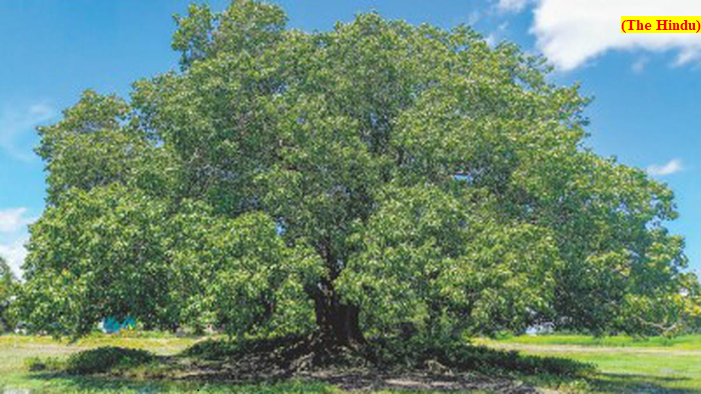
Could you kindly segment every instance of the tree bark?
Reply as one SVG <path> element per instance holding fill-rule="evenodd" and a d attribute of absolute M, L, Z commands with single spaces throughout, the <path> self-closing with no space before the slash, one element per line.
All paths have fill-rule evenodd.
<path fill-rule="evenodd" d="M 341 302 L 332 285 L 328 283 L 318 285 L 320 287 L 307 292 L 309 293 L 314 302 L 315 308 L 316 321 L 321 339 L 331 345 L 336 345 L 354 347 L 365 343 L 365 339 L 361 330 L 359 317 L 360 311 L 359 307 Z"/>

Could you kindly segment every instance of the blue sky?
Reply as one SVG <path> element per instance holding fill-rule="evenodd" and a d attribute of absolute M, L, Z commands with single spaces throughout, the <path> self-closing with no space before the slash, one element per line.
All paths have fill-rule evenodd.
<path fill-rule="evenodd" d="M 652 34 L 624 35 L 619 32 L 620 15 L 701 15 L 698 2 L 683 0 L 665 2 L 624 0 L 615 3 L 603 0 L 493 0 L 471 1 L 435 0 L 430 2 L 402 0 L 279 0 L 289 14 L 291 27 L 307 30 L 327 30 L 337 21 L 350 21 L 356 13 L 374 10 L 389 18 L 406 20 L 415 24 L 426 22 L 448 28 L 461 23 L 470 24 L 492 43 L 507 40 L 517 42 L 527 52 L 546 54 L 557 69 L 550 78 L 559 85 L 581 82 L 584 93 L 596 99 L 586 112 L 591 120 L 589 145 L 602 155 L 618 157 L 621 162 L 647 169 L 653 176 L 669 184 L 676 194 L 681 218 L 669 227 L 687 238 L 687 253 L 694 269 L 701 268 L 701 128 L 698 116 L 701 100 L 701 36 L 685 34 Z M 22 245 L 27 236 L 26 225 L 40 216 L 44 206 L 44 182 L 43 163 L 31 152 L 37 141 L 35 126 L 58 121 L 61 110 L 73 104 L 84 89 L 91 88 L 101 92 L 128 95 L 131 82 L 176 68 L 178 55 L 170 50 L 170 37 L 174 28 L 171 15 L 186 11 L 188 0 L 18 0 L 0 2 L 0 228 L 0 254 L 8 258 L 16 268 L 25 254 Z M 229 1 L 213 0 L 210 5 L 220 11 Z"/>

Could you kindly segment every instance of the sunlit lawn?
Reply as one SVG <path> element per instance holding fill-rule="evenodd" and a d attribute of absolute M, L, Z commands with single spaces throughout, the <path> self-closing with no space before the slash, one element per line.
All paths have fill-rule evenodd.
<path fill-rule="evenodd" d="M 701 335 L 689 335 L 671 339 L 667 338 L 657 338 L 639 339 L 621 336 L 601 338 L 571 335 L 544 335 L 515 337 L 497 340 L 479 340 L 475 342 L 501 348 L 517 350 L 527 353 L 569 358 L 598 365 L 599 373 L 593 380 L 590 389 L 615 392 L 648 392 L 701 393 Z"/>
<path fill-rule="evenodd" d="M 619 336 L 597 337 L 578 335 L 529 335 L 508 337 L 499 339 L 499 343 L 527 344 L 540 345 L 575 345 L 591 347 L 595 346 L 602 347 L 623 347 L 646 348 L 670 348 L 676 350 L 701 350 L 701 335 L 687 335 L 670 338 L 663 337 L 635 338 L 628 336 Z"/>

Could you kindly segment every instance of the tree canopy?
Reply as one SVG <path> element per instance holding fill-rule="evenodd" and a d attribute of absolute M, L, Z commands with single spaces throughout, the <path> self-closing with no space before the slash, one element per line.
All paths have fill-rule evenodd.
<path fill-rule="evenodd" d="M 204 6 L 190 6 L 188 16 L 178 17 L 172 47 L 181 53 L 180 69 L 135 82 L 129 99 L 87 91 L 56 125 L 40 128 L 41 143 L 37 151 L 47 164 L 48 208 L 32 229 L 20 307 L 33 328 L 61 335 L 84 335 L 104 316 L 132 316 L 152 327 L 214 326 L 233 334 L 315 332 L 342 345 L 362 342 L 367 334 L 397 332 L 408 325 L 425 338 L 524 330 L 534 324 L 553 323 L 557 328 L 603 332 L 659 333 L 681 328 L 686 320 L 698 314 L 698 280 L 687 272 L 683 238 L 668 233 L 664 223 L 677 217 L 671 190 L 639 170 L 599 156 L 586 146 L 586 103 L 577 86 L 563 87 L 549 83 L 546 60 L 523 52 L 511 42 L 492 46 L 466 25 L 447 30 L 428 25 L 415 26 L 369 13 L 327 31 L 310 33 L 287 28 L 285 14 L 278 6 L 249 0 L 239 0 L 219 14 Z"/>

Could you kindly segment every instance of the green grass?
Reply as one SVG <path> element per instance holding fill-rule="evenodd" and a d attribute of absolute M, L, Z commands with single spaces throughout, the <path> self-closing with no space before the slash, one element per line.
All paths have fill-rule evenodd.
<path fill-rule="evenodd" d="M 196 338 L 182 338 L 166 335 L 135 335 L 115 336 L 96 334 L 72 343 L 65 341 L 58 341 L 50 337 L 8 335 L 0 336 L 0 393 L 10 390 L 28 390 L 32 393 L 198 393 L 250 393 L 269 394 L 294 392 L 315 393 L 335 393 L 340 392 L 330 385 L 292 381 L 278 384 L 242 385 L 234 386 L 227 384 L 192 382 L 174 382 L 148 381 L 132 379 L 117 379 L 78 377 L 40 372 L 29 372 L 27 367 L 28 361 L 37 358 L 45 359 L 50 358 L 64 360 L 71 355 L 83 350 L 105 346 L 113 346 L 148 350 L 157 354 L 165 355 L 178 353 L 196 342 Z"/>
<path fill-rule="evenodd" d="M 701 336 L 686 336 L 673 339 L 653 338 L 642 340 L 625 337 L 596 338 L 571 335 L 549 335 L 514 337 L 493 340 L 479 339 L 474 342 L 497 348 L 515 350 L 529 354 L 562 357 L 595 364 L 599 371 L 587 379 L 565 380 L 549 376 L 521 377 L 529 383 L 566 392 L 622 393 L 667 393 L 684 394 L 701 393 Z M 27 360 L 33 357 L 63 359 L 78 351 L 105 346 L 113 346 L 143 349 L 162 355 L 176 354 L 196 342 L 197 338 L 180 338 L 168 335 L 143 334 L 122 336 L 93 335 L 74 343 L 60 342 L 48 337 L 0 336 L 0 393 L 7 389 L 29 390 L 33 393 L 138 393 L 183 392 L 216 393 L 320 393 L 341 394 L 342 391 L 329 384 L 292 381 L 277 384 L 235 385 L 220 383 L 150 381 L 146 380 L 75 377 L 28 371 Z"/>
<path fill-rule="evenodd" d="M 276 384 L 238 385 L 211 383 L 185 382 L 153 382 L 137 380 L 86 378 L 48 377 L 36 377 L 15 382 L 21 385 L 5 385 L 6 389 L 18 388 L 33 393 L 248 393 L 265 394 L 288 393 L 318 393 L 331 394 L 340 392 L 330 385 L 294 381 Z"/>
<path fill-rule="evenodd" d="M 179 338 L 167 335 L 144 335 L 114 336 L 94 334 L 73 343 L 66 341 L 58 341 L 50 337 L 7 335 L 0 336 L 0 392 L 9 389 L 27 389 L 33 392 L 67 393 L 74 392 L 137 392 L 192 391 L 185 384 L 182 389 L 175 389 L 176 385 L 165 385 L 161 383 L 118 381 L 114 380 L 64 377 L 52 376 L 45 373 L 29 373 L 27 366 L 28 360 L 35 358 L 50 358 L 63 359 L 82 350 L 104 346 L 114 346 L 148 350 L 154 353 L 164 355 L 178 353 L 194 343 L 196 338 Z"/>
<path fill-rule="evenodd" d="M 701 350 L 701 335 L 686 335 L 673 338 L 659 337 L 637 338 L 626 336 L 618 336 L 598 337 L 579 335 L 545 335 L 533 336 L 526 335 L 522 336 L 512 336 L 499 339 L 498 342 L 503 343 L 525 344 L 538 345 L 571 345 L 584 346 L 617 347 L 652 348 L 654 347 L 671 348 L 677 350 Z"/>
<path fill-rule="evenodd" d="M 701 335 L 689 335 L 671 339 L 661 338 L 636 339 L 622 336 L 599 338 L 571 335 L 544 335 L 512 337 L 496 340 L 479 339 L 474 342 L 498 348 L 516 350 L 529 354 L 562 357 L 595 364 L 599 372 L 585 384 L 589 391 L 599 392 L 662 393 L 701 393 Z"/>
<path fill-rule="evenodd" d="M 199 338 L 187 337 L 182 338 L 165 334 L 161 335 L 128 334 L 121 335 L 92 334 L 73 342 L 66 340 L 57 340 L 51 337 L 41 336 L 0 335 L 0 351 L 15 348 L 24 348 L 31 351 L 35 350 L 42 351 L 46 349 L 59 348 L 64 352 L 72 352 L 90 348 L 105 346 L 125 347 L 139 349 L 146 349 L 157 354 L 173 354 L 181 351 L 195 343 Z"/>

